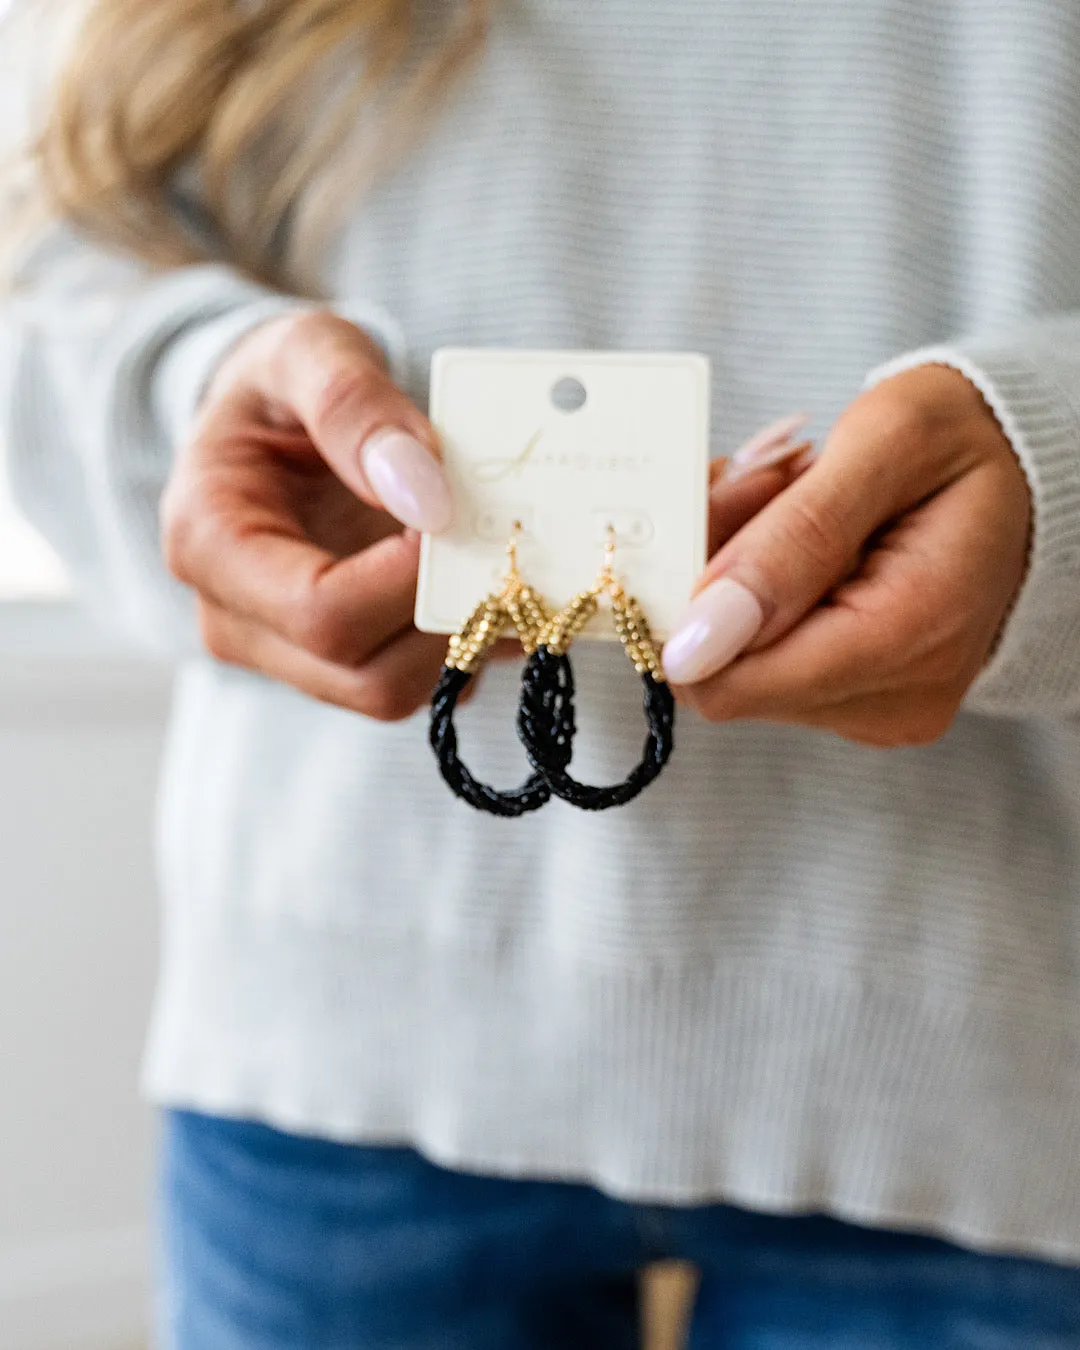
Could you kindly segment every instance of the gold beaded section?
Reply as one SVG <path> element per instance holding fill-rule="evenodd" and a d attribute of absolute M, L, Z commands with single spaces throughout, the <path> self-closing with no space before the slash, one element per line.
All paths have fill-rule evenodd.
<path fill-rule="evenodd" d="M 482 664 L 492 646 L 510 629 L 516 631 L 526 654 L 532 654 L 538 643 L 538 636 L 550 617 L 550 611 L 540 596 L 516 577 L 509 576 L 502 592 L 490 595 L 476 607 L 460 630 L 450 638 L 444 665 L 471 674 Z"/>
<path fill-rule="evenodd" d="M 550 610 L 542 598 L 533 588 L 519 582 L 515 585 L 509 583 L 504 593 L 504 600 L 507 617 L 516 631 L 526 655 L 531 655 L 538 644 L 538 636 L 550 618 Z"/>
<path fill-rule="evenodd" d="M 634 597 L 628 595 L 614 576 L 606 574 L 590 590 L 579 593 L 571 602 L 551 618 L 538 635 L 536 645 L 544 645 L 556 655 L 564 655 L 572 642 L 599 609 L 600 596 L 606 594 L 610 600 L 616 633 L 628 658 L 638 674 L 648 674 L 659 683 L 665 680 L 659 652 L 640 604 Z"/>
<path fill-rule="evenodd" d="M 578 634 L 596 613 L 599 607 L 598 591 L 594 589 L 577 594 L 570 603 L 551 617 L 538 636 L 537 645 L 543 645 L 557 655 L 563 655 Z"/>
<path fill-rule="evenodd" d="M 636 598 L 626 595 L 621 586 L 610 589 L 615 629 L 628 658 L 638 674 L 649 674 L 657 683 L 665 681 L 660 654 L 643 611 Z"/>
<path fill-rule="evenodd" d="M 502 591 L 490 595 L 477 606 L 461 628 L 450 640 L 444 666 L 472 674 L 481 665 L 490 649 L 510 627 L 516 632 L 527 656 L 543 645 L 557 655 L 563 655 L 584 627 L 598 612 L 601 597 L 606 595 L 611 605 L 615 630 L 627 656 L 638 674 L 651 676 L 657 683 L 665 680 L 659 652 L 639 601 L 628 595 L 612 569 L 616 537 L 609 525 L 604 565 L 593 587 L 576 595 L 564 608 L 553 614 L 536 591 L 524 583 L 517 565 L 517 540 L 522 526 L 516 521 L 507 549 L 508 568 Z"/>
<path fill-rule="evenodd" d="M 481 665 L 489 650 L 509 628 L 515 630 L 526 654 L 531 655 L 535 651 L 540 633 L 551 617 L 549 608 L 537 592 L 523 581 L 518 565 L 518 539 L 522 529 L 521 521 L 515 521 L 506 550 L 508 565 L 502 591 L 490 595 L 477 606 L 459 631 L 450 638 L 444 666 L 471 674 Z"/>
<path fill-rule="evenodd" d="M 507 617 L 500 595 L 491 595 L 479 604 L 470 615 L 460 630 L 450 638 L 444 665 L 448 667 L 471 673 L 481 664 L 489 649 L 497 641 L 507 622 Z"/>

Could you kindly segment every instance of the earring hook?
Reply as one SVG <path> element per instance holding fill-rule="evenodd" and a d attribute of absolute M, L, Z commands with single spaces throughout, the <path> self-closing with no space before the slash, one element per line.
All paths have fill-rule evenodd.
<path fill-rule="evenodd" d="M 594 593 L 599 594 L 604 591 L 610 591 L 617 583 L 614 568 L 614 563 L 617 539 L 614 525 L 609 522 L 606 526 L 604 560 L 597 579 Z"/>
<path fill-rule="evenodd" d="M 521 519 L 517 519 L 512 522 L 512 528 L 510 537 L 506 547 L 506 553 L 508 560 L 507 581 L 520 581 L 520 576 L 518 560 L 518 543 L 520 535 L 523 529 L 523 525 Z"/>
<path fill-rule="evenodd" d="M 609 522 L 606 527 L 606 534 L 604 564 L 604 575 L 610 579 L 613 575 L 614 561 L 616 549 L 616 532 L 613 524 Z"/>

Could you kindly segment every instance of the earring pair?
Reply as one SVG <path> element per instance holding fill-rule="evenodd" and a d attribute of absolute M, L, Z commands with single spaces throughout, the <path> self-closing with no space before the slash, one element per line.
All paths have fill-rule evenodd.
<path fill-rule="evenodd" d="M 521 525 L 517 521 L 507 547 L 508 565 L 502 588 L 482 601 L 451 640 L 433 699 L 429 738 L 444 778 L 455 794 L 477 809 L 505 817 L 516 817 L 540 808 L 554 795 L 582 809 L 596 811 L 627 804 L 657 777 L 673 754 L 674 699 L 664 676 L 658 650 L 639 602 L 627 593 L 614 568 L 615 530 L 609 525 L 603 564 L 595 582 L 554 613 L 520 574 L 516 547 Z M 617 636 L 643 684 L 643 704 L 648 730 L 641 761 L 622 782 L 603 787 L 582 784 L 568 773 L 576 731 L 573 670 L 568 657 L 569 647 L 607 599 Z M 478 781 L 460 759 L 454 716 L 459 699 L 482 667 L 496 641 L 511 630 L 516 633 L 526 657 L 517 716 L 517 730 L 533 771 L 519 788 L 503 792 Z"/>

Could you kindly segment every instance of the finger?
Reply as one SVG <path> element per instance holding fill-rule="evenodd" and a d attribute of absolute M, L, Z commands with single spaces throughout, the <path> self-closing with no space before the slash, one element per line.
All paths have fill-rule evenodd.
<path fill-rule="evenodd" d="M 798 413 L 787 416 L 765 427 L 745 442 L 729 457 L 720 457 L 710 462 L 709 471 L 710 488 L 722 477 L 731 482 L 764 469 L 782 465 L 812 449 L 812 442 L 797 438 L 810 419 L 808 414 Z"/>
<path fill-rule="evenodd" d="M 810 422 L 810 414 L 803 412 L 797 412 L 785 416 L 765 426 L 750 437 L 734 452 L 732 459 L 735 464 L 745 464 L 753 462 L 757 457 L 772 450 L 779 445 L 791 442 Z"/>
<path fill-rule="evenodd" d="M 174 496 L 168 500 L 164 528 L 166 559 L 173 573 L 216 605 L 269 630 L 288 643 L 324 660 L 357 666 L 392 637 L 411 627 L 419 553 L 419 538 L 410 534 L 393 534 L 341 559 L 309 542 L 285 502 L 276 501 L 267 475 L 256 468 L 250 492 L 245 492 L 246 476 L 231 471 L 219 486 L 210 475 L 189 482 L 184 498 Z"/>
<path fill-rule="evenodd" d="M 900 412 L 890 419 L 883 411 L 878 423 L 839 424 L 820 454 L 793 484 L 750 520 L 711 560 L 684 621 L 664 649 L 663 661 L 672 681 L 689 684 L 710 676 L 749 648 L 767 646 L 788 631 L 851 571 L 869 537 L 883 524 L 911 506 L 936 485 L 928 482 L 919 440 L 908 443 L 905 422 Z"/>
<path fill-rule="evenodd" d="M 951 690 L 958 702 L 985 660 L 1001 620 L 1002 602 L 992 581 L 1000 567 L 999 542 L 982 524 L 1000 504 L 997 471 L 988 467 L 939 494 L 884 537 L 854 579 L 838 590 L 830 603 L 815 610 L 797 627 L 768 648 L 748 654 L 687 692 L 687 699 L 715 721 L 741 717 L 804 722 L 808 713 L 902 689 Z"/>
<path fill-rule="evenodd" d="M 800 440 L 800 433 L 804 430 L 810 419 L 808 414 L 799 413 L 784 418 L 760 431 L 737 449 L 732 456 L 728 474 L 734 479 L 759 468 L 781 463 L 786 458 L 797 452 L 795 447 Z"/>
<path fill-rule="evenodd" d="M 725 475 L 717 475 L 711 484 L 709 498 L 709 556 L 713 554 L 799 475 L 808 464 L 802 451 L 794 458 L 787 458 L 777 466 L 767 466 L 733 480 Z"/>
<path fill-rule="evenodd" d="M 710 461 L 708 467 L 708 483 L 710 491 L 724 476 L 730 461 L 727 457 L 721 456 Z"/>
<path fill-rule="evenodd" d="M 860 696 L 838 702 L 776 714 L 761 714 L 752 720 L 798 726 L 829 732 L 861 745 L 883 749 L 922 746 L 934 743 L 946 733 L 954 721 L 960 705 L 954 689 L 929 685 Z M 694 707 L 699 685 L 678 693 L 679 702 Z"/>
<path fill-rule="evenodd" d="M 449 527 L 453 512 L 450 488 L 439 461 L 439 439 L 431 425 L 373 356 L 371 339 L 356 326 L 331 314 L 322 312 L 293 316 L 255 339 L 246 373 L 265 401 L 294 416 L 343 482 L 366 502 L 383 507 L 403 523 L 420 531 L 438 533 Z"/>
<path fill-rule="evenodd" d="M 735 481 L 746 476 L 758 473 L 763 470 L 783 465 L 805 456 L 807 452 L 813 449 L 813 443 L 809 441 L 800 441 L 781 444 L 759 454 L 751 462 L 743 464 L 733 461 L 727 475 L 728 481 Z"/>
<path fill-rule="evenodd" d="M 712 721 L 765 720 L 799 723 L 807 715 L 880 690 L 891 683 L 895 673 L 889 667 L 885 636 L 874 623 L 838 599 L 811 613 L 796 630 L 765 650 L 745 655 L 711 677 L 686 686 L 676 685 L 677 696 Z"/>
<path fill-rule="evenodd" d="M 442 639 L 411 631 L 381 649 L 372 659 L 356 668 L 324 660 L 288 642 L 278 634 L 215 605 L 204 603 L 200 608 L 204 644 L 217 660 L 252 670 L 289 685 L 314 698 L 383 721 L 397 721 L 411 715 L 429 699 L 442 662 L 445 644 Z"/>
<path fill-rule="evenodd" d="M 858 744 L 880 749 L 926 746 L 940 740 L 948 731 L 955 719 L 959 705 L 954 689 L 929 686 L 857 698 L 824 709 L 808 710 L 798 718 L 798 725 L 828 731 Z"/>
<path fill-rule="evenodd" d="M 798 453 L 784 463 L 784 468 L 792 480 L 806 471 L 814 463 L 818 456 L 817 447 L 812 443 L 807 442 L 797 447 Z"/>

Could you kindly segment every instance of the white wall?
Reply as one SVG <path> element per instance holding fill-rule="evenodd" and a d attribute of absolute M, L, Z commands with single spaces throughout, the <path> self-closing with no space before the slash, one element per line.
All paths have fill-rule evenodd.
<path fill-rule="evenodd" d="M 16 657 L 5 640 L 0 606 L 0 1350 L 125 1350 L 145 1343 L 148 1297 L 148 1208 L 153 1120 L 136 1096 L 136 1075 L 154 971 L 156 908 L 150 841 L 154 785 L 167 692 L 167 676 L 118 658 L 47 655 Z"/>

